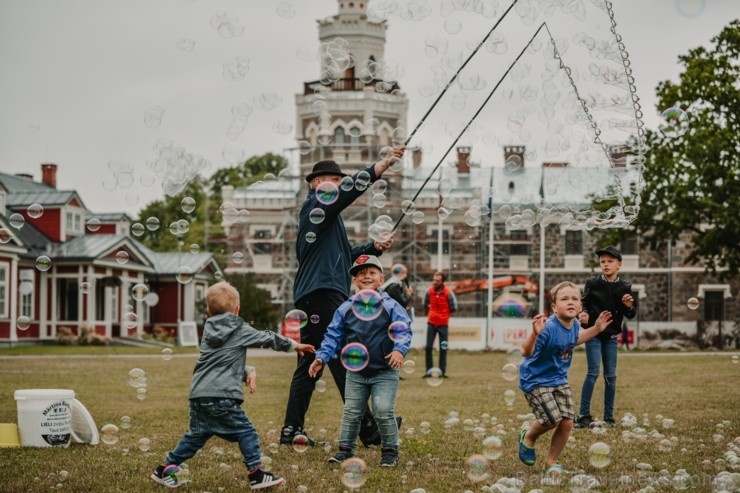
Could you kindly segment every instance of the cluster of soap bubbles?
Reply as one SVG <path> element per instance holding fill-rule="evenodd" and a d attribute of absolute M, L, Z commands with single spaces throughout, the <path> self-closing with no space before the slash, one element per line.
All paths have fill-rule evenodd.
<path fill-rule="evenodd" d="M 147 396 L 148 384 L 146 374 L 144 370 L 140 368 L 134 368 L 129 371 L 128 376 L 128 384 L 136 390 L 136 398 L 140 400 L 145 400 Z"/>
<path fill-rule="evenodd" d="M 164 193 L 170 197 L 174 197 L 181 193 L 194 178 L 211 167 L 211 163 L 201 155 L 189 152 L 185 148 L 176 146 L 172 141 L 165 139 L 159 139 L 153 147 L 155 155 L 153 161 L 148 164 L 155 176 L 162 179 L 162 186 Z"/>
<path fill-rule="evenodd" d="M 135 175 L 133 166 L 124 158 L 114 157 L 108 161 L 108 167 L 110 175 L 103 180 L 102 185 L 103 189 L 108 192 L 112 192 L 117 189 L 124 190 L 130 190 L 135 184 Z M 136 205 L 139 201 L 139 195 L 134 187 L 133 191 L 128 191 L 125 200 L 128 205 Z M 154 182 L 154 175 L 145 174 L 140 177 L 140 185 L 147 187 L 151 186 Z"/>
<path fill-rule="evenodd" d="M 227 81 L 242 81 L 250 69 L 250 59 L 243 56 L 238 56 L 223 63 L 223 78 Z"/>

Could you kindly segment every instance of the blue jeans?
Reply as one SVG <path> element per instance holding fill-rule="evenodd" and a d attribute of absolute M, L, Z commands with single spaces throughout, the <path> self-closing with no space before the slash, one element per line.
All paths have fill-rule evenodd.
<path fill-rule="evenodd" d="M 614 403 L 616 392 L 618 344 L 616 336 L 606 341 L 594 338 L 585 343 L 587 362 L 587 372 L 582 389 L 579 416 L 591 416 L 590 405 L 594 388 L 600 372 L 600 363 L 603 362 L 605 387 L 604 396 L 604 419 L 614 419 Z"/>
<path fill-rule="evenodd" d="M 237 442 L 243 457 L 243 461 L 250 472 L 261 465 L 261 453 L 258 434 L 241 407 L 240 402 L 232 399 L 214 398 L 199 398 L 190 400 L 189 407 L 190 420 L 189 425 L 189 430 L 182 438 L 174 450 L 167 453 L 165 460 L 166 464 L 174 464 L 178 465 L 194 456 L 213 435 L 231 442 Z"/>
<path fill-rule="evenodd" d="M 347 371 L 345 391 L 345 402 L 341 426 L 339 446 L 354 451 L 362 420 L 367 407 L 368 398 L 370 398 L 373 414 L 379 429 L 382 447 L 398 447 L 398 431 L 394 408 L 400 374 L 398 369 L 383 370 L 374 375 L 369 377 L 356 372 Z"/>

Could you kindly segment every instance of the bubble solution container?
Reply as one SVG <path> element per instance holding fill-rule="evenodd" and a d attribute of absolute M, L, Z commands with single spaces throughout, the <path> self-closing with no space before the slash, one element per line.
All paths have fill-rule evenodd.
<path fill-rule="evenodd" d="M 14 397 L 17 402 L 18 426 L 21 445 L 33 447 L 68 447 L 71 441 L 72 429 L 72 404 L 75 394 L 73 390 L 59 389 L 25 389 L 27 390 L 15 390 Z"/>

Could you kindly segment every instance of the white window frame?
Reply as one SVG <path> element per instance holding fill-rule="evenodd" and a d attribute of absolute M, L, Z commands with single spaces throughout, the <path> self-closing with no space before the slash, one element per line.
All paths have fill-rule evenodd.
<path fill-rule="evenodd" d="M 6 264 L 0 264 L 0 317 L 4 318 L 8 317 L 10 291 L 8 287 L 9 266 Z"/>

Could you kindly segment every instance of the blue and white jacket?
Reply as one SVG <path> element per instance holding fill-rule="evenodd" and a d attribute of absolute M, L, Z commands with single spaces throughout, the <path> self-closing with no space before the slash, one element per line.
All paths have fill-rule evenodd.
<path fill-rule="evenodd" d="M 358 295 L 353 296 L 342 304 L 336 311 L 319 348 L 315 356 L 325 364 L 333 357 L 337 355 L 346 344 L 356 342 L 363 344 L 368 349 L 369 357 L 369 363 L 360 373 L 366 376 L 371 376 L 379 372 L 391 369 L 385 357 L 395 349 L 406 356 L 411 343 L 411 321 L 404 307 L 385 293 L 379 293 L 382 300 L 382 309 L 377 317 L 368 321 L 358 318 L 352 308 L 354 300 Z M 389 326 L 394 322 L 404 322 L 409 326 L 407 337 L 401 337 L 394 341 L 389 335 Z"/>

